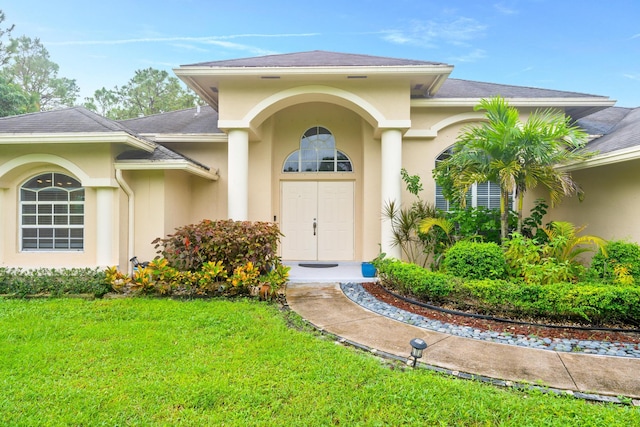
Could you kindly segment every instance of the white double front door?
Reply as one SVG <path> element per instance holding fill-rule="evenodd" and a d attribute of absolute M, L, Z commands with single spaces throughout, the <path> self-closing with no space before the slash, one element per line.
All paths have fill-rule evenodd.
<path fill-rule="evenodd" d="M 282 181 L 281 186 L 281 220 L 280 225 L 281 231 L 284 235 L 281 242 L 282 246 L 282 258 L 286 260 L 305 260 L 338 261 L 354 259 L 354 183 L 350 181 Z"/>

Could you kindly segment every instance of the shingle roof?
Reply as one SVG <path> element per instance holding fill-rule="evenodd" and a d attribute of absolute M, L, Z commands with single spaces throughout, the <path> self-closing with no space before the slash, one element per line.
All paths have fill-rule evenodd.
<path fill-rule="evenodd" d="M 139 160 L 152 161 L 185 160 L 205 170 L 210 170 L 210 168 L 194 160 L 138 135 L 136 130 L 121 123 L 108 119 L 82 107 L 75 107 L 65 109 L 19 115 L 0 118 L 0 134 L 37 134 L 60 133 L 100 133 L 123 132 L 149 142 L 155 146 L 153 153 L 140 150 L 129 150 L 118 156 L 117 160 Z M 161 117 L 167 117 L 162 115 L 152 116 L 155 123 L 162 123 Z M 215 114 L 216 120 L 210 119 L 213 113 L 209 112 L 208 116 L 214 127 L 217 122 L 217 113 Z"/>
<path fill-rule="evenodd" d="M 218 120 L 218 114 L 214 109 L 207 105 L 199 108 L 193 108 L 169 112 L 148 116 L 119 121 L 119 123 L 136 132 L 142 134 L 190 134 L 213 133 L 223 133 L 217 126 Z"/>
<path fill-rule="evenodd" d="M 187 161 L 205 170 L 210 171 L 210 167 L 172 150 L 162 145 L 158 144 L 153 152 L 146 152 L 139 150 L 130 150 L 122 153 L 115 159 L 118 161 L 129 161 L 133 160 L 140 161 L 156 162 L 178 160 Z"/>
<path fill-rule="evenodd" d="M 134 134 L 131 130 L 118 123 L 103 117 L 82 107 L 73 107 L 73 108 L 26 114 L 0 118 L 0 133 L 62 133 L 69 132 L 74 133 L 117 132 L 124 132 Z"/>
<path fill-rule="evenodd" d="M 589 142 L 586 147 L 586 151 L 596 151 L 601 154 L 632 147 L 640 145 L 640 108 L 629 109 L 631 108 L 611 107 L 609 108 L 581 119 L 576 123 L 592 135 L 602 134 L 602 136 Z"/>
<path fill-rule="evenodd" d="M 442 66 L 449 66 L 443 63 L 383 57 L 357 54 L 331 52 L 319 50 L 314 51 L 272 55 L 257 57 L 205 62 L 193 64 L 183 65 L 184 67 L 195 66 L 226 67 L 316 67 L 337 66 L 341 67 L 356 66 L 423 66 L 427 65 Z"/>
<path fill-rule="evenodd" d="M 448 78 L 433 98 L 488 98 L 496 95 L 500 95 L 505 98 L 578 98 L 582 97 L 589 98 L 599 98 L 608 99 L 608 97 L 574 92 L 562 91 L 521 86 L 517 86 Z"/>

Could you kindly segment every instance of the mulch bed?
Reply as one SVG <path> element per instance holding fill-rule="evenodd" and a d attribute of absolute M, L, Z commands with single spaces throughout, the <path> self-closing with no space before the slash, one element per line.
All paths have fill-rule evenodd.
<path fill-rule="evenodd" d="M 588 340 L 615 342 L 640 343 L 640 334 L 636 333 L 581 330 L 562 328 L 522 325 L 505 322 L 501 322 L 483 319 L 478 319 L 464 316 L 445 313 L 413 304 L 397 298 L 385 291 L 379 283 L 363 283 L 364 289 L 377 299 L 392 306 L 420 315 L 426 318 L 437 320 L 448 323 L 467 326 L 486 331 L 505 332 L 515 335 L 535 336 L 541 338 L 550 338 Z"/>

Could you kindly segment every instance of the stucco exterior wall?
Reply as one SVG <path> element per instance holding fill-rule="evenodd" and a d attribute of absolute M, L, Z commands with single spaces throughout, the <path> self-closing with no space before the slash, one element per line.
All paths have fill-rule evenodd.
<path fill-rule="evenodd" d="M 0 155 L 0 168 L 7 168 L 2 179 L 3 189 L 2 194 L 2 227 L 4 234 L 1 244 L 2 265 L 10 267 L 30 268 L 75 267 L 98 267 L 97 252 L 97 239 L 99 223 L 97 225 L 96 195 L 97 187 L 87 186 L 87 181 L 97 180 L 101 182 L 107 194 L 113 195 L 108 216 L 113 222 L 113 233 L 119 233 L 119 200 L 113 176 L 113 153 L 110 144 L 41 144 L 17 145 L 8 150 L 1 150 Z M 22 251 L 20 240 L 20 220 L 19 189 L 22 184 L 32 177 L 45 172 L 59 172 L 73 177 L 81 181 L 85 187 L 84 220 L 84 249 L 80 251 Z M 113 235 L 110 240 L 115 247 L 107 250 L 109 261 L 118 262 L 118 235 Z M 62 163 L 70 168 L 61 167 Z"/>
<path fill-rule="evenodd" d="M 634 242 L 640 242 L 640 224 L 638 220 L 640 209 L 640 193 L 637 189 L 637 185 L 640 180 L 640 159 L 627 162 L 591 168 L 572 172 L 572 176 L 582 187 L 585 193 L 584 201 L 580 203 L 576 197 L 565 199 L 558 207 L 549 210 L 548 221 L 555 220 L 569 221 L 578 226 L 587 225 L 583 233 L 594 235 L 610 240 L 626 240 Z"/>

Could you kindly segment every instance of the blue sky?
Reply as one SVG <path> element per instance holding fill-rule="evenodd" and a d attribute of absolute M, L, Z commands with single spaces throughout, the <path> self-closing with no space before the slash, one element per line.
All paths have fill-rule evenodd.
<path fill-rule="evenodd" d="M 136 70 L 151 67 L 170 70 L 180 65 L 208 61 L 314 50 L 323 50 L 443 62 L 456 66 L 451 77 L 482 81 L 572 91 L 609 96 L 625 107 L 640 107 L 640 1 L 634 0 L 359 0 L 291 1 L 245 0 L 207 1 L 197 0 L 150 1 L 122 0 L 90 2 L 83 1 L 17 0 L 0 5 L 6 16 L 5 24 L 15 24 L 14 37 L 23 35 L 40 38 L 60 68 L 59 76 L 75 79 L 85 97 L 102 87 L 111 88 L 125 84 Z"/>

